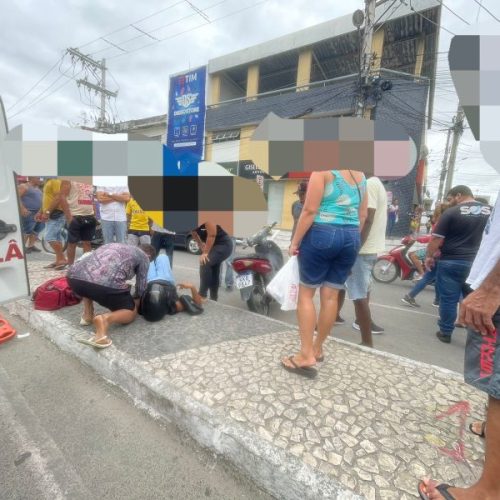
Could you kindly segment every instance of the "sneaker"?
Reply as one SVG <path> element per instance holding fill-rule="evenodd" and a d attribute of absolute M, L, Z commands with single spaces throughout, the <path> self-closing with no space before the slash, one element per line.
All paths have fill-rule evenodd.
<path fill-rule="evenodd" d="M 374 334 L 382 334 L 385 330 L 384 328 L 377 326 L 372 320 L 371 329 L 371 333 Z M 353 322 L 352 326 L 355 330 L 360 331 L 360 328 L 356 321 L 354 322 Z"/>
<path fill-rule="evenodd" d="M 32 252 L 32 247 L 26 247 L 25 250 L 25 254 L 33 253 Z"/>
<path fill-rule="evenodd" d="M 345 323 L 345 319 L 341 318 L 343 317 L 337 316 L 337 318 L 335 322 L 335 325 L 344 325 Z"/>
<path fill-rule="evenodd" d="M 420 306 L 415 300 L 415 299 L 407 294 L 400 300 L 404 303 L 413 307 L 420 307 Z"/>
<path fill-rule="evenodd" d="M 436 336 L 441 342 L 446 343 L 451 343 L 451 335 L 447 335 L 440 331 L 436 331 Z"/>
<path fill-rule="evenodd" d="M 32 246 L 31 248 L 30 246 L 31 252 L 35 252 L 38 253 L 42 251 L 42 250 L 35 246 Z"/>

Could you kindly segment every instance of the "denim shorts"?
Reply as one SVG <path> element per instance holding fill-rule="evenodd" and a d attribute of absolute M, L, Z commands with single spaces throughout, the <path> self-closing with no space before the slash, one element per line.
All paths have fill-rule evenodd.
<path fill-rule="evenodd" d="M 372 279 L 372 270 L 377 258 L 377 254 L 368 254 L 364 255 L 358 255 L 352 269 L 352 271 L 345 284 L 347 289 L 350 300 L 358 300 L 367 298 L 371 287 Z"/>
<path fill-rule="evenodd" d="M 65 215 L 63 214 L 58 217 L 59 218 L 53 219 L 48 219 L 46 224 L 46 228 L 45 239 L 47 242 L 56 241 L 62 241 L 61 232 L 65 225 L 66 221 Z"/>
<path fill-rule="evenodd" d="M 326 286 L 333 288 L 342 289 L 354 263 L 360 247 L 360 232 L 358 226 L 350 225 L 318 224 L 313 224 L 304 237 L 300 246 L 298 255 L 300 279 L 301 284 L 310 288 L 315 288 Z"/>
<path fill-rule="evenodd" d="M 493 317 L 493 322 L 496 329 L 493 334 L 484 336 L 468 328 L 468 333 L 465 354 L 464 377 L 466 382 L 496 399 L 500 399 L 500 308 Z"/>
<path fill-rule="evenodd" d="M 37 235 L 44 229 L 45 225 L 43 222 L 37 221 L 36 222 L 35 217 L 38 211 L 30 211 L 27 216 L 23 216 L 21 220 L 23 233 L 26 235 Z"/>

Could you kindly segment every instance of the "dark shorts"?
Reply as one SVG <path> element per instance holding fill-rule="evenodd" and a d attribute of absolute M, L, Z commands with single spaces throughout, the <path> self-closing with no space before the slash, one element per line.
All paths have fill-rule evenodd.
<path fill-rule="evenodd" d="M 83 298 L 87 298 L 92 300 L 104 307 L 112 311 L 123 310 L 135 310 L 135 303 L 131 295 L 129 290 L 119 289 L 115 289 L 92 283 L 85 281 L 72 278 L 68 278 L 69 285 L 75 294 Z"/>
<path fill-rule="evenodd" d="M 355 226 L 324 224 L 313 224 L 304 237 L 300 245 L 298 258 L 299 262 L 300 283 L 306 287 L 315 288 L 326 286 L 342 290 L 356 259 L 360 246 L 360 234 L 359 227 Z"/>
<path fill-rule="evenodd" d="M 494 316 L 493 321 L 496 328 L 495 332 L 489 336 L 484 336 L 468 328 L 468 333 L 465 353 L 464 376 L 466 382 L 496 399 L 500 399 L 500 308 Z"/>
<path fill-rule="evenodd" d="M 74 216 L 68 228 L 68 243 L 78 243 L 82 241 L 90 241 L 94 238 L 97 221 L 94 216 Z"/>

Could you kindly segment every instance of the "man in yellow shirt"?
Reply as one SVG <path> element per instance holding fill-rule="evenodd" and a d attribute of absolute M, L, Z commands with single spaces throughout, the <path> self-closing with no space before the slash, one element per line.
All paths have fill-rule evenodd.
<path fill-rule="evenodd" d="M 130 245 L 137 246 L 140 244 L 151 244 L 151 227 L 152 221 L 142 209 L 135 199 L 132 197 L 128 202 L 126 206 L 126 212 L 128 224 L 128 230 L 127 243 Z"/>
<path fill-rule="evenodd" d="M 50 245 L 54 251 L 56 256 L 55 262 L 48 265 L 46 268 L 53 268 L 56 270 L 63 270 L 67 265 L 67 260 L 64 253 L 63 246 L 62 231 L 65 226 L 66 220 L 65 215 L 60 203 L 60 197 L 61 181 L 56 178 L 51 178 L 46 181 L 43 190 L 43 199 L 42 203 L 43 219 L 46 223 L 45 239 Z"/>

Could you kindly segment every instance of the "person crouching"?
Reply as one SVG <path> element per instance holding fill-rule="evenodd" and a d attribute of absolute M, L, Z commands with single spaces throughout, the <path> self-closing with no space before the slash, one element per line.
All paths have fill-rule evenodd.
<path fill-rule="evenodd" d="M 120 243 L 113 243 L 100 247 L 96 251 L 87 254 L 70 267 L 67 277 L 70 286 L 74 293 L 83 299 L 84 310 L 80 323 L 83 327 L 92 324 L 96 327 L 94 336 L 88 339 L 78 339 L 81 343 L 102 349 L 110 346 L 112 342 L 107 335 L 109 326 L 113 324 L 128 324 L 134 321 L 137 315 L 139 300 L 146 288 L 148 271 L 150 263 L 155 257 L 155 252 L 153 246 L 145 244 L 135 247 Z M 98 316 L 94 314 L 94 301 L 111 311 Z M 130 285 L 126 282 L 135 276 L 136 280 L 134 297 L 130 291 Z"/>

